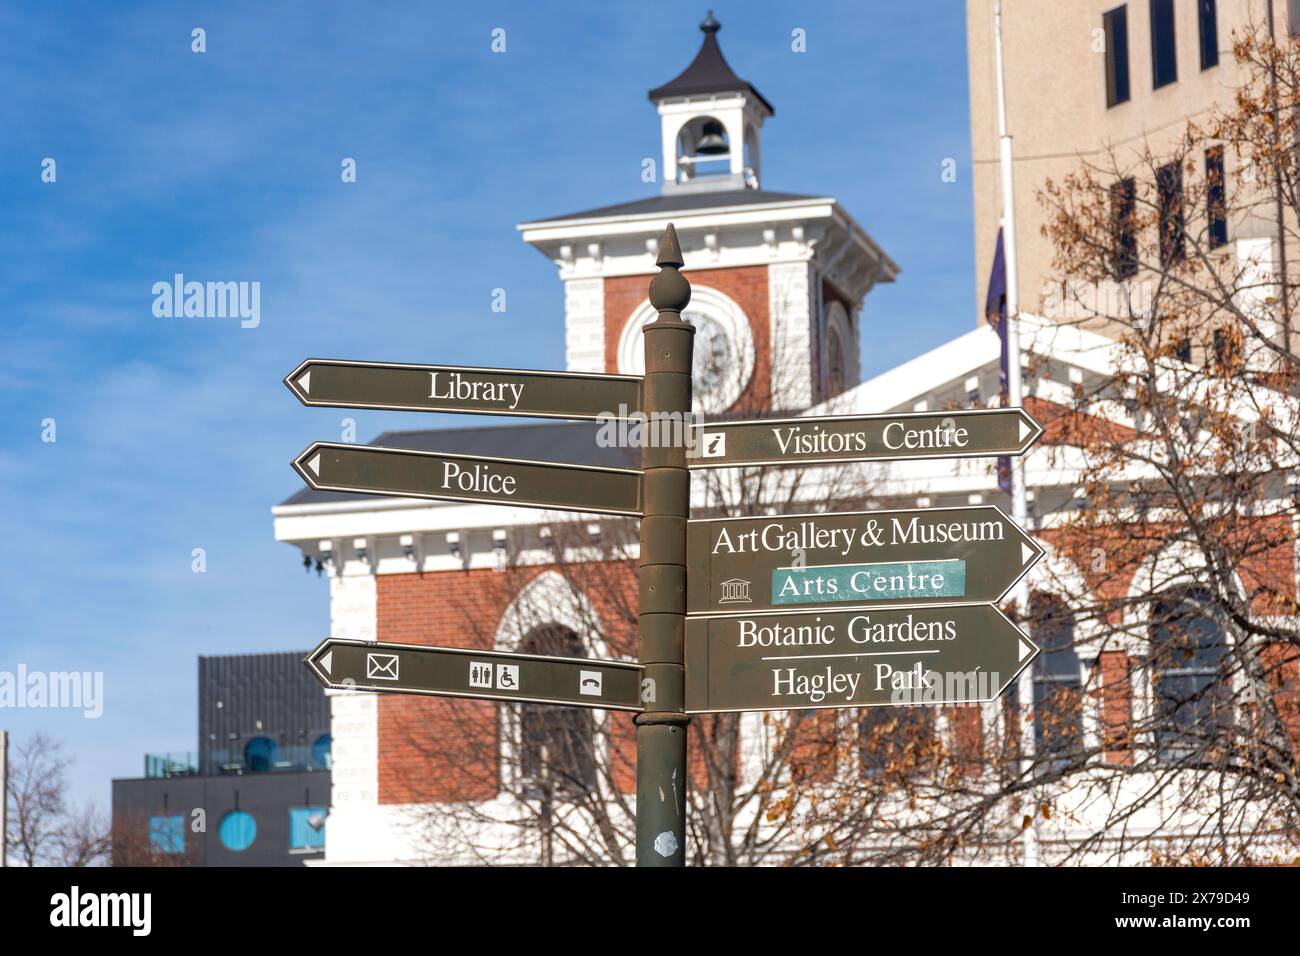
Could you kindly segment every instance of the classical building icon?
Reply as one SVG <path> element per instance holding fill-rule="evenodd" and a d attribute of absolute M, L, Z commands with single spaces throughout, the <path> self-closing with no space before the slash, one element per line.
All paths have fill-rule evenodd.
<path fill-rule="evenodd" d="M 720 582 L 722 595 L 718 603 L 725 604 L 751 603 L 750 588 L 750 582 L 744 579 L 735 578 Z"/>

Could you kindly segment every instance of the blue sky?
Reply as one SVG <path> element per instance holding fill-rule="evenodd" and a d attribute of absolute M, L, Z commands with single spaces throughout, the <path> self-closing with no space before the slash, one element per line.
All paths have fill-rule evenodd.
<path fill-rule="evenodd" d="M 387 428 L 429 426 L 436 418 L 301 408 L 279 380 L 306 356 L 563 368 L 563 295 L 552 264 L 517 238 L 517 222 L 653 195 L 659 187 L 641 182 L 641 158 L 659 155 L 657 119 L 645 91 L 674 77 L 697 52 L 701 3 L 227 3 L 10 3 L 0 13 L 8 53 L 1 62 L 0 231 L 0 487 L 4 534 L 0 544 L 0 670 L 104 671 L 104 715 L 96 721 L 59 710 L 0 710 L 0 726 L 22 737 L 39 730 L 64 739 L 74 760 L 75 798 L 109 808 L 109 779 L 141 774 L 143 753 L 195 748 L 197 655 L 308 648 L 328 632 L 327 581 L 303 573 L 294 550 L 273 540 L 270 507 L 301 486 L 288 461 L 313 439 L 337 439 L 342 415 L 354 415 L 362 441 Z M 872 375 L 968 329 L 975 318 L 964 4 L 716 2 L 721 46 L 732 65 L 777 107 L 764 132 L 764 188 L 835 195 L 904 269 L 898 283 L 872 292 L 864 313 L 863 374 Z M 154 317 L 152 286 L 178 272 L 194 279 L 261 282 L 261 325 L 243 330 L 235 320 Z M 357 159 L 358 182 L 340 182 L 342 158 Z M 207 30 L 207 53 L 190 52 L 192 28 Z M 792 29 L 807 30 L 807 53 L 790 51 Z M 506 30 L 506 54 L 490 52 L 491 30 Z M 507 289 L 507 312 L 491 311 L 491 290 Z M 43 158 L 56 159 L 57 182 L 41 182 Z M 192 549 L 206 550 L 207 572 L 191 572 Z M 42 442 L 42 420 L 56 420 L 57 442 Z M 957 182 L 940 178 L 946 157 L 957 159 Z"/>

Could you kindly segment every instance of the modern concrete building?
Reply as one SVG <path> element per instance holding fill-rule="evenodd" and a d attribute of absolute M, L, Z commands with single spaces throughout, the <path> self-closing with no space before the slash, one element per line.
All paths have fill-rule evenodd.
<path fill-rule="evenodd" d="M 1207 125 L 1217 108 L 1229 107 L 1243 76 L 1232 55 L 1233 33 L 1253 28 L 1283 38 L 1294 28 L 1300 5 L 1288 0 L 1002 0 L 1002 21 L 1007 127 L 1014 144 L 1014 184 L 1020 308 L 1052 319 L 1083 320 L 1078 309 L 1064 316 L 1051 242 L 1040 233 L 1047 215 L 1037 196 L 1049 179 L 1059 182 L 1086 161 L 1105 166 L 1112 150 L 1119 166 L 1149 179 L 1152 171 L 1140 169 L 1139 157 L 1147 146 L 1157 156 L 1171 147 L 1191 123 Z M 967 17 L 976 279 L 974 318 L 983 323 L 984 295 L 993 262 L 1001 211 L 993 0 L 967 0 Z M 1240 263 L 1267 273 L 1277 265 L 1279 228 L 1276 216 L 1255 212 L 1234 217 L 1211 242 Z M 1237 157 L 1209 146 L 1197 158 L 1192 176 L 1203 177 L 1220 163 L 1231 183 Z M 1206 209 L 1187 209 L 1190 228 L 1205 228 Z M 1084 322 L 1105 332 L 1104 322 Z"/>
<path fill-rule="evenodd" d="M 145 755 L 144 777 L 112 780 L 113 862 L 117 865 L 292 866 L 322 857 L 330 793 L 331 744 L 328 707 L 322 688 L 302 664 L 303 651 L 198 658 L 198 750 L 181 754 Z"/>

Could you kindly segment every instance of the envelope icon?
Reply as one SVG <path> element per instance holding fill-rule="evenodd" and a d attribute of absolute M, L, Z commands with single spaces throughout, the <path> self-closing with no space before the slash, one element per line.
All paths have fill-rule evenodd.
<path fill-rule="evenodd" d="M 399 676 L 398 654 L 367 653 L 366 666 L 366 675 L 368 679 L 397 680 Z"/>

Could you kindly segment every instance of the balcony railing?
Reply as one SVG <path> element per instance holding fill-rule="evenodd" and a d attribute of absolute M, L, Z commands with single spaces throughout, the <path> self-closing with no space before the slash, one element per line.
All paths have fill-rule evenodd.
<path fill-rule="evenodd" d="M 199 755 L 194 752 L 179 752 L 154 755 L 150 754 L 145 754 L 145 778 L 159 778 L 196 775 L 199 773 Z"/>
<path fill-rule="evenodd" d="M 243 737 L 230 741 L 227 746 L 211 748 L 201 753 L 189 752 L 174 752 L 145 755 L 145 776 L 151 778 L 202 775 L 327 771 L 333 767 L 328 736 L 321 734 L 310 744 L 283 744 L 268 736 Z"/>

